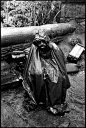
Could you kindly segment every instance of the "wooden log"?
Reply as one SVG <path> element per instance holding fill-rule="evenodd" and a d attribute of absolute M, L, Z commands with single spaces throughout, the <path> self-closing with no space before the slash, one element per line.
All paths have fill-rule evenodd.
<path fill-rule="evenodd" d="M 76 28 L 76 23 L 73 21 L 66 23 L 50 24 L 43 25 L 39 26 L 35 26 L 23 27 L 18 28 L 10 27 L 1 28 L 1 47 L 5 47 L 13 45 L 28 43 L 32 43 L 32 42 L 34 39 L 36 32 L 38 32 L 39 29 L 40 31 L 40 29 L 45 31 L 51 38 L 58 36 L 62 36 L 68 34 L 68 33 L 72 33 Z"/>

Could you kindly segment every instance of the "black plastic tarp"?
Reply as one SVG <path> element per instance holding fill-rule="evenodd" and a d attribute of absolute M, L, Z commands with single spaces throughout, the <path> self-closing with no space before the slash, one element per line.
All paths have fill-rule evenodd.
<path fill-rule="evenodd" d="M 25 67 L 23 75 L 23 86 L 26 91 L 31 98 L 33 104 L 37 105 L 41 102 L 45 103 L 46 108 L 50 107 L 48 106 L 53 106 L 57 104 L 60 104 L 65 101 L 66 94 L 66 90 L 70 87 L 70 84 L 66 69 L 65 62 L 64 54 L 63 53 L 61 49 L 57 46 L 55 49 L 54 45 L 49 52 L 48 50 L 45 55 L 42 55 L 42 54 L 38 48 L 33 44 L 32 45 L 30 51 L 28 54 L 28 58 L 27 58 Z"/>

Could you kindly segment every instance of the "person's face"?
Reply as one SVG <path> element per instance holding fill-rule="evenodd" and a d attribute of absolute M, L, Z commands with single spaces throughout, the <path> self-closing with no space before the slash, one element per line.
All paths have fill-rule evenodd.
<path fill-rule="evenodd" d="M 44 49 L 47 45 L 45 41 L 44 40 L 40 40 L 36 42 L 37 47 L 41 48 L 39 49 Z"/>

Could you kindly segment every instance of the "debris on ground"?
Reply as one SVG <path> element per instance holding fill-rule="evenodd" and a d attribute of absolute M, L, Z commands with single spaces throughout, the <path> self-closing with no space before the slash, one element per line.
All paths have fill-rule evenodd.
<path fill-rule="evenodd" d="M 22 78 L 19 72 L 15 70 L 13 70 L 9 64 L 5 61 L 1 61 L 1 89 L 7 89 L 11 87 L 11 88 L 17 86 L 19 86 L 17 85 L 21 82 L 19 81 L 22 81 Z"/>
<path fill-rule="evenodd" d="M 71 63 L 67 63 L 66 65 L 67 73 L 75 73 L 79 72 L 79 69 L 77 64 Z"/>
<path fill-rule="evenodd" d="M 78 43 L 79 44 L 76 44 L 72 50 L 68 55 L 67 60 L 73 62 L 77 62 L 77 61 L 80 57 L 83 52 L 84 51 L 85 51 L 84 45 L 83 47 L 82 45 Z"/>

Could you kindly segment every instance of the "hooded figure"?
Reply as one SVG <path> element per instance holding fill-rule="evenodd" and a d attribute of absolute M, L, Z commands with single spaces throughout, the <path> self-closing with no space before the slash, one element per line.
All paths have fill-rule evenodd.
<path fill-rule="evenodd" d="M 70 87 L 70 83 L 68 77 L 65 64 L 65 60 L 64 55 L 62 51 L 55 43 L 51 42 L 49 37 L 42 32 L 40 32 L 35 35 L 35 40 L 34 40 L 32 45 L 28 54 L 28 58 L 27 58 L 23 76 L 23 86 L 27 93 L 27 94 L 30 98 L 29 102 L 27 101 L 31 106 L 31 107 L 33 110 L 35 105 L 36 106 L 42 103 L 46 108 L 46 109 L 54 114 L 65 111 L 64 107 L 68 105 L 65 103 L 66 93 L 67 89 Z M 30 106 L 28 106 L 28 109 L 30 109 Z"/>

